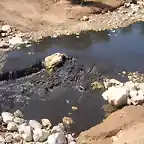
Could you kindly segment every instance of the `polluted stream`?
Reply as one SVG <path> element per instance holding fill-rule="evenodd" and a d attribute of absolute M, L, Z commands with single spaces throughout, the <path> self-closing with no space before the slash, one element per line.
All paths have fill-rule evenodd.
<path fill-rule="evenodd" d="M 102 98 L 101 93 L 104 91 L 99 89 L 95 90 L 92 90 L 91 83 L 96 80 L 101 81 L 105 77 L 115 77 L 119 78 L 117 75 L 118 72 L 126 71 L 133 72 L 135 71 L 144 72 L 144 67 L 143 63 L 144 59 L 144 23 L 137 23 L 124 28 L 113 30 L 109 30 L 98 32 L 93 32 L 93 31 L 82 33 L 78 35 L 63 36 L 55 38 L 46 38 L 38 43 L 34 43 L 29 47 L 23 47 L 8 53 L 5 63 L 1 71 L 0 78 L 0 111 L 13 111 L 19 108 L 24 114 L 26 120 L 34 119 L 39 120 L 43 118 L 47 118 L 55 125 L 62 121 L 62 117 L 71 117 L 75 123 L 71 127 L 71 132 L 78 133 L 100 123 L 104 119 L 105 114 L 102 108 L 105 102 Z M 43 67 L 42 61 L 43 61 L 45 57 L 57 52 L 66 53 L 69 58 L 62 67 L 57 68 L 56 72 L 48 73 Z M 71 107 L 76 106 L 78 109 L 74 111 Z M 120 80 L 124 80 L 121 77 Z"/>

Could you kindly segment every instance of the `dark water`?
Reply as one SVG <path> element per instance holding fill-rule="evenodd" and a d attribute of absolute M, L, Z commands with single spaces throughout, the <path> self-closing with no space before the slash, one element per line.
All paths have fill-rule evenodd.
<path fill-rule="evenodd" d="M 114 71 L 118 72 L 123 70 L 130 71 L 135 71 L 144 72 L 144 23 L 136 23 L 125 28 L 114 30 L 105 31 L 99 32 L 94 32 L 80 33 L 79 38 L 74 35 L 69 36 L 65 36 L 53 39 L 47 38 L 38 44 L 34 43 L 32 47 L 19 49 L 9 53 L 5 64 L 2 71 L 5 72 L 18 70 L 26 68 L 44 59 L 48 55 L 50 55 L 56 52 L 64 52 L 70 56 L 78 57 L 80 64 L 84 65 L 87 70 L 91 65 L 95 65 L 102 74 L 109 75 L 113 75 Z M 84 93 L 72 88 L 58 88 L 44 96 L 49 96 L 52 98 L 48 99 L 45 97 L 43 101 L 39 98 L 28 98 L 24 99 L 24 103 L 27 103 L 23 109 L 26 119 L 35 119 L 48 118 L 55 124 L 61 121 L 64 116 L 69 116 L 73 118 L 75 122 L 74 126 L 72 127 L 72 131 L 79 132 L 101 122 L 104 116 L 104 112 L 101 108 L 104 103 L 101 97 L 101 91 L 89 91 Z M 21 108 L 18 101 L 17 103 L 14 98 L 12 104 L 11 109 Z M 74 112 L 70 109 L 74 105 L 78 106 L 78 110 Z M 43 95 L 43 92 L 38 92 L 42 95 Z M 3 96 L 8 97 L 7 95 L 3 94 Z M 14 80 L 12 83 L 18 82 Z M 70 116 L 69 113 L 73 113 Z M 5 98 L 4 101 L 7 99 Z M 6 102 L 9 103 L 9 101 Z"/>

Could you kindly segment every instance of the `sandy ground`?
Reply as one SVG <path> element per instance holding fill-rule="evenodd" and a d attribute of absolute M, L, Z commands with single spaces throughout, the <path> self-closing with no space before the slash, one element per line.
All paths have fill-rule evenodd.
<path fill-rule="evenodd" d="M 89 0 L 82 4 L 83 5 L 70 4 L 70 2 L 66 0 L 55 1 L 53 0 L 1 0 L 0 3 L 0 19 L 2 23 L 4 22 L 9 24 L 21 30 L 21 31 L 28 32 L 33 37 L 37 39 L 47 36 L 52 35 L 60 35 L 74 33 L 79 32 L 85 30 L 91 30 L 89 29 L 100 30 L 105 28 L 109 28 L 122 25 L 122 24 L 118 22 L 118 24 L 113 23 L 117 19 L 114 19 L 113 15 L 117 15 L 118 19 L 120 14 L 123 19 L 123 16 L 121 12 L 119 13 L 117 9 L 115 12 L 110 12 L 106 14 L 100 14 L 98 13 L 103 13 L 109 10 L 112 11 L 120 6 L 125 2 L 122 0 L 101 0 L 103 1 L 95 0 L 91 1 Z M 84 16 L 87 16 L 89 19 L 89 21 L 84 21 L 83 23 L 80 19 Z M 133 20 L 129 20 L 129 23 L 132 23 Z"/>

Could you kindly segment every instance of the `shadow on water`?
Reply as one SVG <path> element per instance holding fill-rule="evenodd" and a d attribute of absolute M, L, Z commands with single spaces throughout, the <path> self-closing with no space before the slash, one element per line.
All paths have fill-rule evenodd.
<path fill-rule="evenodd" d="M 93 32 L 93 31 L 82 33 L 78 36 L 74 35 L 58 37 L 59 38 L 44 38 L 39 44 L 33 43 L 31 47 L 27 47 L 10 52 L 2 70 L 3 74 L 10 74 L 11 71 L 14 78 L 14 72 L 18 79 L 0 83 L 0 89 L 1 107 L 2 111 L 10 109 L 23 109 L 26 119 L 35 119 L 39 120 L 45 117 L 50 119 L 55 124 L 62 121 L 60 120 L 65 116 L 69 116 L 73 118 L 75 122 L 72 128 L 72 132 L 79 132 L 101 122 L 104 116 L 104 112 L 101 108 L 105 103 L 101 96 L 101 91 L 94 91 L 90 90 L 83 93 L 75 87 L 84 86 L 87 82 L 90 83 L 89 79 L 94 76 L 96 77 L 95 71 L 104 75 L 113 76 L 117 73 L 124 70 L 129 71 L 135 71 L 144 72 L 144 66 L 142 63 L 144 60 L 144 23 L 137 23 L 124 28 L 113 30 L 108 30 L 100 32 Z M 74 68 L 69 73 L 69 67 L 67 64 L 65 69 L 59 70 L 57 74 L 50 77 L 43 71 L 41 65 L 34 65 L 37 63 L 39 64 L 45 57 L 57 52 L 65 52 L 67 55 L 78 58 L 76 63 L 77 67 L 73 65 Z M 72 111 L 72 107 L 74 105 L 78 106 L 78 111 Z M 8 80 L 7 75 L 2 80 Z M 82 66 L 82 70 L 78 70 L 80 66 Z M 60 85 L 53 89 L 54 85 Z M 25 75 L 25 70 L 29 71 L 26 73 L 27 77 Z M 36 74 L 30 75 L 32 73 Z"/>

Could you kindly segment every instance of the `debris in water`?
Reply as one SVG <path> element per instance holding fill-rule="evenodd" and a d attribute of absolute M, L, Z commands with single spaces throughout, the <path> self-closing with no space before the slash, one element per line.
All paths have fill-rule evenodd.
<path fill-rule="evenodd" d="M 74 106 L 72 106 L 72 109 L 73 111 L 78 110 L 78 107 Z"/>
<path fill-rule="evenodd" d="M 69 125 L 73 124 L 74 122 L 72 118 L 68 117 L 64 117 L 62 120 L 64 124 Z"/>
<path fill-rule="evenodd" d="M 91 82 L 92 89 L 100 89 L 104 88 L 103 84 L 97 81 L 96 81 L 92 83 Z"/>

